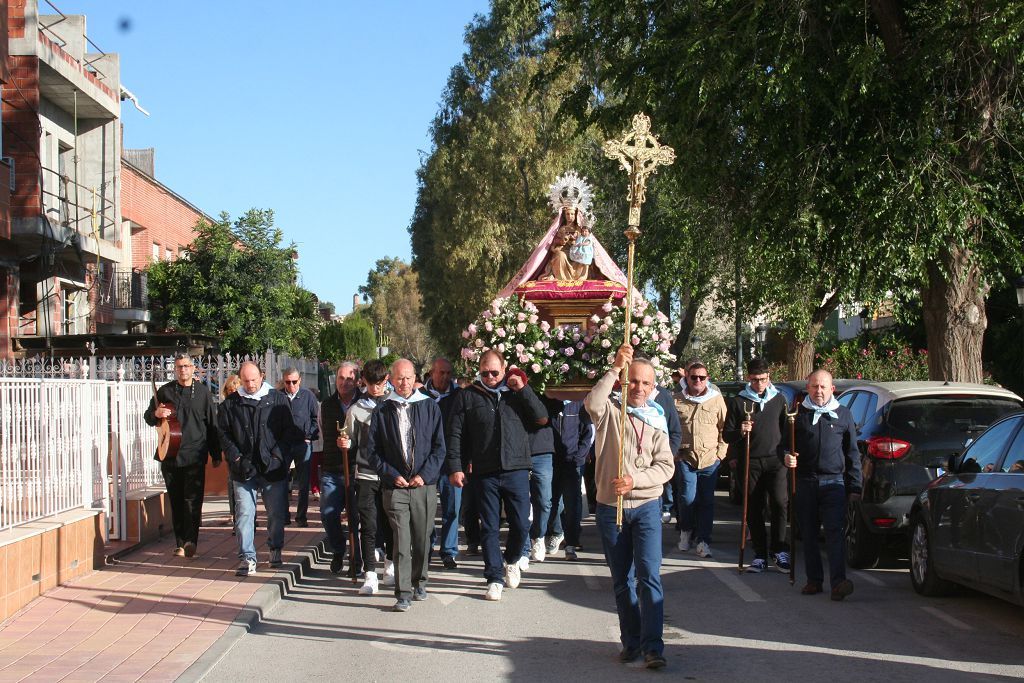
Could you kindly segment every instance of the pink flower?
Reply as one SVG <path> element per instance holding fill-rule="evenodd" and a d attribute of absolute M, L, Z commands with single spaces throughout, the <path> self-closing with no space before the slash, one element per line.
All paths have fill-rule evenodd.
<path fill-rule="evenodd" d="M 546 333 L 547 332 L 551 329 L 550 324 L 546 321 L 541 321 L 540 326 L 541 330 Z"/>
<path fill-rule="evenodd" d="M 462 332 L 462 337 L 465 339 L 469 339 L 471 335 L 471 333 L 467 330 L 466 330 Z"/>
<path fill-rule="evenodd" d="M 649 316 L 644 316 L 643 321 L 643 325 L 646 327 L 651 325 L 653 321 L 653 319 Z"/>
<path fill-rule="evenodd" d="M 492 314 L 490 310 L 484 310 L 481 315 L 485 320 L 490 318 Z"/>
<path fill-rule="evenodd" d="M 857 373 L 856 376 L 857 379 L 863 379 L 863 377 L 862 373 Z"/>
<path fill-rule="evenodd" d="M 559 368 L 559 372 L 562 373 L 567 373 L 569 369 L 568 365 L 563 363 Z"/>
<path fill-rule="evenodd" d="M 482 348 L 483 346 L 483 341 L 479 338 L 478 338 L 474 340 L 474 346 L 477 348 Z"/>
<path fill-rule="evenodd" d="M 529 362 L 529 358 L 525 355 L 523 354 L 519 354 L 518 357 L 519 362 L 525 365 L 525 364 Z"/>
<path fill-rule="evenodd" d="M 490 321 L 486 321 L 484 325 L 484 329 L 488 332 L 489 332 L 493 331 L 494 327 L 492 323 Z"/>
<path fill-rule="evenodd" d="M 590 321 L 595 324 L 601 323 L 600 322 L 601 318 L 597 315 L 595 314 L 591 316 Z"/>
<path fill-rule="evenodd" d="M 585 347 L 585 343 L 581 341 L 576 344 L 576 348 L 579 350 L 581 350 Z"/>
<path fill-rule="evenodd" d="M 505 347 L 504 343 L 499 343 L 496 348 L 499 353 L 504 353 L 505 351 Z"/>
<path fill-rule="evenodd" d="M 521 322 L 516 325 L 517 332 L 521 334 L 526 332 L 527 328 L 527 324 L 525 322 Z"/>
<path fill-rule="evenodd" d="M 538 316 L 534 314 L 529 316 L 529 322 L 532 324 L 537 324 L 538 320 Z"/>
<path fill-rule="evenodd" d="M 520 343 L 515 345 L 516 352 L 521 354 L 525 349 L 524 345 Z"/>
<path fill-rule="evenodd" d="M 668 317 L 663 313 L 659 310 L 656 315 L 656 316 L 659 321 L 663 323 L 668 321 Z"/>
<path fill-rule="evenodd" d="M 601 344 L 602 348 L 610 348 L 612 342 L 608 339 L 602 339 Z"/>
<path fill-rule="evenodd" d="M 463 348 L 460 352 L 461 358 L 468 360 L 473 358 L 475 354 L 472 348 Z"/>
<path fill-rule="evenodd" d="M 609 325 L 609 326 L 613 324 L 613 320 L 610 316 L 606 316 L 603 321 L 605 325 Z"/>
<path fill-rule="evenodd" d="M 504 338 L 507 334 L 504 328 L 497 328 L 496 333 L 500 338 Z"/>
<path fill-rule="evenodd" d="M 635 322 L 631 322 L 630 332 L 631 330 L 631 332 L 636 331 L 637 331 L 638 327 L 637 323 Z"/>
<path fill-rule="evenodd" d="M 551 360 L 548 359 L 544 359 L 543 361 L 543 365 L 546 367 L 550 366 L 551 364 Z"/>
<path fill-rule="evenodd" d="M 589 379 L 593 379 L 595 378 L 597 374 L 595 370 L 589 370 L 586 374 L 586 375 Z"/>
<path fill-rule="evenodd" d="M 609 328 L 609 324 L 602 324 L 598 329 L 598 333 L 603 333 L 607 332 Z"/>
<path fill-rule="evenodd" d="M 531 369 L 533 373 L 540 373 L 542 369 L 540 364 L 535 363 L 531 365 Z"/>
<path fill-rule="evenodd" d="M 544 342 L 540 341 L 539 341 L 535 343 L 534 348 L 539 351 L 544 349 Z"/>
<path fill-rule="evenodd" d="M 472 323 L 467 327 L 467 331 L 468 331 L 470 335 L 474 335 L 477 333 L 478 329 L 476 325 Z"/>
<path fill-rule="evenodd" d="M 640 343 L 640 339 L 638 336 L 634 335 L 631 339 L 631 344 L 634 346 L 638 346 Z"/>
<path fill-rule="evenodd" d="M 866 357 L 870 354 L 869 353 L 868 349 L 862 349 L 861 351 L 861 355 L 865 357 Z"/>
<path fill-rule="evenodd" d="M 607 313 L 607 312 L 611 312 L 613 308 L 613 304 L 609 301 L 602 305 L 601 310 Z"/>
<path fill-rule="evenodd" d="M 518 312 L 520 313 L 517 313 L 517 320 L 522 321 L 526 321 L 527 317 L 526 313 L 522 312 Z"/>
<path fill-rule="evenodd" d="M 566 347 L 563 351 L 564 355 L 568 357 L 570 357 L 574 355 L 575 351 L 573 347 Z"/>

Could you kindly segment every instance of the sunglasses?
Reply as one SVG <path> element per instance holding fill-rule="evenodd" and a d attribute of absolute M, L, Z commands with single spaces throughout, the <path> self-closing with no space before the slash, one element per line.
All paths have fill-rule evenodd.
<path fill-rule="evenodd" d="M 295 385 L 300 383 L 300 380 L 284 380 L 284 384 L 289 385 Z"/>
<path fill-rule="evenodd" d="M 705 381 L 708 379 L 708 375 L 689 375 L 689 379 L 694 382 L 701 381 Z"/>
<path fill-rule="evenodd" d="M 501 374 L 500 371 L 480 371 L 481 377 L 497 377 Z"/>

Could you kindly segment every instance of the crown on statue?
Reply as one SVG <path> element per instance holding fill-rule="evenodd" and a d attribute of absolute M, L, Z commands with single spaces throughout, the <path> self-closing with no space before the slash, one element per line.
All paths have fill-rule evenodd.
<path fill-rule="evenodd" d="M 583 214 L 588 215 L 592 214 L 593 193 L 591 187 L 585 178 L 578 175 L 576 171 L 570 170 L 556 179 L 549 189 L 549 204 L 554 211 L 558 212 L 565 208 L 576 208 Z"/>

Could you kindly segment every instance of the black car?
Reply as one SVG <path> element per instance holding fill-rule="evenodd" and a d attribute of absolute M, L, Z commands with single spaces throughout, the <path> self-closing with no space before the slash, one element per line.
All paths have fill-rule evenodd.
<path fill-rule="evenodd" d="M 910 574 L 914 590 L 923 595 L 934 596 L 948 592 L 955 582 L 1019 604 L 1024 604 L 1024 450 L 1024 414 L 1018 413 L 996 422 L 960 455 L 951 457 L 943 475 L 929 484 L 915 499 L 911 509 Z"/>
<path fill-rule="evenodd" d="M 863 479 L 863 499 L 849 506 L 847 524 L 847 561 L 854 568 L 872 567 L 877 562 L 882 544 L 887 541 L 904 542 L 909 528 L 909 514 L 915 497 L 934 479 L 943 473 L 951 453 L 959 453 L 968 439 L 976 437 L 1002 417 L 1021 408 L 1022 400 L 1010 391 L 997 387 L 979 384 L 930 382 L 889 382 L 885 383 L 865 383 L 844 391 L 837 400 L 850 409 L 857 427 Z"/>

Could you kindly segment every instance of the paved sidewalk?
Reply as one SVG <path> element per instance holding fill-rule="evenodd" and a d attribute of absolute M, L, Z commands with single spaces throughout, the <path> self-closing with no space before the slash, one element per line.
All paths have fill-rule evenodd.
<path fill-rule="evenodd" d="M 0 681 L 172 681 L 182 674 L 215 644 L 235 622 L 252 621 L 259 606 L 257 591 L 264 586 L 279 598 L 294 575 L 300 573 L 323 537 L 317 503 L 311 499 L 309 528 L 285 527 L 284 568 L 272 571 L 267 563 L 266 530 L 262 507 L 256 539 L 260 562 L 257 574 L 243 579 L 233 575 L 238 563 L 236 538 L 231 534 L 226 498 L 207 500 L 198 556 L 191 559 L 173 556 L 173 540 L 168 537 L 127 554 L 115 564 L 49 592 L 0 625 Z"/>

